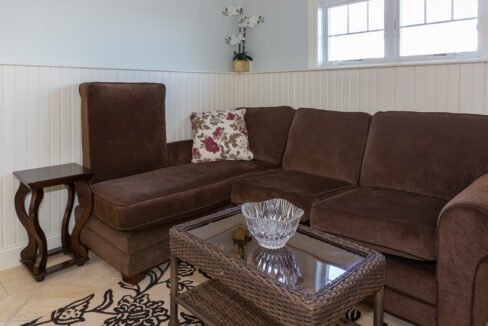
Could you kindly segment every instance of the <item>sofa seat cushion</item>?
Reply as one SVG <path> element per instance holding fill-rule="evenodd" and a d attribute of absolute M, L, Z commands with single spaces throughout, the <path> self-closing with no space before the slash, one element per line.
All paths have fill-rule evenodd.
<path fill-rule="evenodd" d="M 313 203 L 335 192 L 353 187 L 351 184 L 343 181 L 309 175 L 304 173 L 292 171 L 275 171 L 267 173 L 244 178 L 236 182 L 233 186 L 231 200 L 235 204 L 240 204 L 253 201 L 262 201 L 275 198 L 282 198 L 291 202 L 305 211 L 302 221 L 308 220 L 311 208 Z"/>
<path fill-rule="evenodd" d="M 437 220 L 442 207 L 446 204 L 445 200 L 410 193 L 374 188 L 359 188 L 338 195 L 320 202 L 313 207 L 311 214 L 311 226 L 317 229 L 364 243 L 389 254 L 422 261 L 436 261 Z"/>
<path fill-rule="evenodd" d="M 272 167 L 268 164 L 256 161 L 226 161 L 220 162 L 190 164 L 160 169 L 145 173 L 98 183 L 91 186 L 94 196 L 94 214 L 115 229 L 125 231 L 142 229 L 150 227 L 156 224 L 169 223 L 177 219 L 208 210 L 229 202 L 232 183 L 243 175 L 265 171 Z"/>

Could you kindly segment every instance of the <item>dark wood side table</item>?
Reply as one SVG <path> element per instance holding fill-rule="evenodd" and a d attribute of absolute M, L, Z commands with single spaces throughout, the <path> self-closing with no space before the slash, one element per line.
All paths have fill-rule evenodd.
<path fill-rule="evenodd" d="M 37 281 L 42 281 L 46 275 L 74 265 L 82 266 L 88 258 L 88 250 L 81 244 L 80 237 L 81 231 L 90 216 L 93 209 L 93 200 L 91 191 L 88 185 L 88 181 L 95 173 L 77 164 L 67 164 L 63 165 L 13 172 L 21 184 L 15 196 L 15 207 L 18 218 L 28 233 L 28 245 L 21 251 L 21 261 L 32 273 Z M 48 251 L 46 237 L 39 223 L 39 208 L 44 195 L 44 188 L 59 185 L 66 185 L 68 189 L 68 200 L 63 219 L 61 229 L 62 246 Z M 69 232 L 69 223 L 76 193 L 78 194 L 82 213 L 76 222 L 71 236 Z M 72 254 L 72 259 L 68 261 L 52 266 L 46 269 L 47 257 L 59 253 Z M 25 197 L 32 192 L 28 213 L 25 208 Z"/>

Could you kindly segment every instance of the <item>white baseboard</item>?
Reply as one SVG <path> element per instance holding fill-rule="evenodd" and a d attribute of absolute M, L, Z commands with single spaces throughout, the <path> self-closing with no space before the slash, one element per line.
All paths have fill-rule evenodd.
<path fill-rule="evenodd" d="M 11 247 L 0 249 L 0 271 L 15 267 L 20 265 L 20 252 L 24 249 L 27 244 L 27 242 Z M 61 246 L 61 237 L 58 233 L 58 235 L 54 235 L 47 238 L 48 248 L 56 248 Z"/>

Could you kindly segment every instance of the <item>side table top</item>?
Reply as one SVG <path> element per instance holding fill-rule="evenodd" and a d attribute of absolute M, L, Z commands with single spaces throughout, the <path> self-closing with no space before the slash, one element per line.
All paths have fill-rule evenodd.
<path fill-rule="evenodd" d="M 63 184 L 67 182 L 72 182 L 78 180 L 87 179 L 93 176 L 94 172 L 81 166 L 81 165 L 75 163 L 66 164 L 19 171 L 15 171 L 14 174 L 19 180 L 21 182 L 31 188 L 39 188 L 53 186 Z"/>

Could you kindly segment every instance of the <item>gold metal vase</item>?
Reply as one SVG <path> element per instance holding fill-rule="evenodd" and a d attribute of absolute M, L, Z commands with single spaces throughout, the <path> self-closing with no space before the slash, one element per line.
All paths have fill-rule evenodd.
<path fill-rule="evenodd" d="M 233 63 L 233 71 L 239 73 L 245 72 L 249 72 L 250 70 L 250 66 L 249 61 L 245 60 L 234 60 Z"/>

